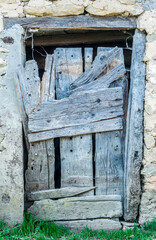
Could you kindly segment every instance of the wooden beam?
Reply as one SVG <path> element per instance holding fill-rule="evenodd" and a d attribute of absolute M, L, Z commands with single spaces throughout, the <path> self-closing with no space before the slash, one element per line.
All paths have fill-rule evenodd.
<path fill-rule="evenodd" d="M 93 29 L 98 30 L 96 29 L 105 30 L 115 30 L 135 29 L 136 27 L 136 19 L 132 17 L 132 18 L 123 17 L 119 16 L 111 17 L 97 17 L 93 16 L 79 15 L 81 16 L 65 17 L 44 17 L 22 18 L 16 18 L 4 19 L 4 26 L 6 30 L 16 24 L 20 25 L 26 29 L 28 29 L 33 32 L 34 30 L 43 31 L 53 30 L 53 31 L 57 30 L 82 29 Z"/>
<path fill-rule="evenodd" d="M 126 33 L 123 33 L 123 31 L 114 31 L 112 35 L 112 31 L 104 31 L 100 30 L 102 31 L 96 31 L 96 33 L 95 35 L 95 31 L 85 32 L 87 31 L 81 32 L 83 31 L 76 33 L 64 32 L 64 33 L 48 35 L 34 36 L 34 46 L 62 46 L 78 44 L 85 44 L 106 43 L 117 42 L 125 40 L 130 36 Z M 28 38 L 26 42 L 27 47 L 32 45 L 32 39 L 30 38 Z"/>
<path fill-rule="evenodd" d="M 137 217 L 138 213 L 138 209 L 140 202 L 141 187 L 140 182 L 140 173 L 141 165 L 143 157 L 143 108 L 144 104 L 145 84 L 145 64 L 143 61 L 145 55 L 145 51 L 146 37 L 144 33 L 136 30 L 134 37 L 133 44 L 132 58 L 131 73 L 131 83 L 130 88 L 128 108 L 127 121 L 126 131 L 125 150 L 125 174 L 124 181 L 125 179 L 124 188 L 124 217 L 126 221 L 135 221 Z"/>

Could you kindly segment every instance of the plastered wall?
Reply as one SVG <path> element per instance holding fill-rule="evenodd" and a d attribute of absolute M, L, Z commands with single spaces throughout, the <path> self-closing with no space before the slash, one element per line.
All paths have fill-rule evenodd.
<path fill-rule="evenodd" d="M 146 31 L 147 36 L 146 55 L 144 60 L 146 63 L 146 85 L 145 100 L 144 123 L 144 154 L 143 165 L 141 173 L 142 179 L 142 193 L 139 217 L 140 223 L 153 219 L 156 215 L 156 1 L 154 0 L 89 0 L 57 0 L 53 1 L 47 0 L 32 0 L 28 1 L 22 0 L 0 0 L 0 23 L 1 39 L 5 34 L 3 27 L 3 18 L 31 17 L 38 16 L 64 16 L 84 14 L 90 14 L 100 16 L 136 16 L 138 24 L 138 28 L 142 31 Z M 23 165 L 22 142 L 22 134 L 20 118 L 17 102 L 12 72 L 18 64 L 24 62 L 24 48 L 22 45 L 21 35 L 23 30 L 18 25 L 7 31 L 7 34 L 13 34 L 20 36 L 15 41 L 11 47 L 4 43 L 0 42 L 0 217 L 4 217 L 11 223 L 18 221 L 22 221 L 23 205 Z M 16 47 L 17 53 L 19 48 L 23 49 L 23 56 L 14 60 L 13 67 L 10 62 L 13 51 L 13 45 Z"/>

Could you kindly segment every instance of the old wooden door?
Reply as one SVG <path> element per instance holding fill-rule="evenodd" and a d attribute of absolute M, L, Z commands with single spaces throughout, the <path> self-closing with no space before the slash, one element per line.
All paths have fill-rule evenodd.
<path fill-rule="evenodd" d="M 76 214 L 67 216 L 62 218 L 53 212 L 53 218 L 57 220 L 72 220 L 79 219 L 80 214 L 82 219 L 107 218 L 118 218 L 122 216 L 122 205 L 121 200 L 123 195 L 124 155 L 125 121 L 127 109 L 127 80 L 123 54 L 123 50 L 116 47 L 114 49 L 98 47 L 97 52 L 97 56 L 93 60 L 93 48 L 85 48 L 83 57 L 81 48 L 57 48 L 52 55 L 47 55 L 44 75 L 41 83 L 38 74 L 37 63 L 33 60 L 26 63 L 25 69 L 19 68 L 16 78 L 17 91 L 22 113 L 23 121 L 29 154 L 28 161 L 28 167 L 26 171 L 26 189 L 28 200 L 56 199 L 79 196 L 77 206 L 80 204 L 79 200 L 85 198 L 88 204 L 86 209 Z M 104 203 L 103 208 L 108 203 L 108 212 L 101 215 L 101 211 L 98 207 L 99 201 Z M 96 208 L 98 216 L 94 217 L 92 212 L 88 217 L 88 209 Z M 56 190 L 56 181 L 59 182 L 60 189 Z M 98 203 L 93 207 L 91 202 Z M 120 207 L 116 211 L 116 207 L 119 203 Z M 56 207 L 60 210 L 60 205 Z M 55 156 L 59 154 L 59 158 Z M 56 174 L 59 170 L 60 174 Z M 114 212 L 112 215 L 112 208 Z"/>

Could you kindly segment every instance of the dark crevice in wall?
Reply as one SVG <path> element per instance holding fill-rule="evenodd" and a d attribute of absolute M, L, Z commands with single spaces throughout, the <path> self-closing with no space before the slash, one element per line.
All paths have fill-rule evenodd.
<path fill-rule="evenodd" d="M 61 165 L 60 150 L 60 140 L 59 138 L 55 138 L 54 140 L 55 154 L 55 174 L 54 178 L 55 184 L 55 188 L 61 188 Z"/>

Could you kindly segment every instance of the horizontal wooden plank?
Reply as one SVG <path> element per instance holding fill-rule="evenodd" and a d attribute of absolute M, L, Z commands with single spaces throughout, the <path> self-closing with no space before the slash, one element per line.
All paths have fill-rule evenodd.
<path fill-rule="evenodd" d="M 134 29 L 137 27 L 136 23 L 136 19 L 132 17 L 131 18 L 118 16 L 112 17 L 99 17 L 84 15 L 79 15 L 81 16 L 61 17 L 43 17 L 23 18 L 16 18 L 4 19 L 4 26 L 6 30 L 16 24 L 18 24 L 27 29 L 39 29 L 43 31 L 44 30 L 57 30 L 66 29 L 64 30 L 71 29 L 101 29 L 105 30 L 106 29 L 115 30 L 115 29 L 119 30 L 123 29 L 127 30 L 130 29 Z"/>
<path fill-rule="evenodd" d="M 101 196 L 86 196 L 88 197 L 66 198 L 62 199 L 55 201 L 57 200 L 52 200 L 48 199 L 34 202 L 34 203 L 28 210 L 28 212 L 32 214 L 32 216 L 38 219 L 47 220 L 78 220 L 83 219 L 83 220 L 87 219 L 108 218 L 117 218 L 122 216 L 122 206 L 121 197 L 119 196 L 111 196 L 109 201 L 109 197 Z"/>
<path fill-rule="evenodd" d="M 96 219 L 94 220 L 85 220 L 67 221 L 55 221 L 56 224 L 60 226 L 68 227 L 72 230 L 76 230 L 80 231 L 86 228 L 88 228 L 92 230 L 108 230 L 106 231 L 118 230 L 122 228 L 122 226 L 118 219 Z"/>
<path fill-rule="evenodd" d="M 30 201 L 34 201 L 48 199 L 56 199 L 72 197 L 76 196 L 81 195 L 84 193 L 91 191 L 95 189 L 95 187 L 64 187 L 66 188 L 54 189 L 46 190 L 42 191 L 38 191 L 29 193 L 27 193 L 27 199 Z"/>
<path fill-rule="evenodd" d="M 82 125 L 70 127 L 59 129 L 48 131 L 41 132 L 37 133 L 28 134 L 29 143 L 30 142 L 36 142 L 50 139 L 60 137 L 74 136 L 87 134 L 92 133 L 107 132 L 111 131 L 122 130 L 123 128 L 122 118 L 121 117 L 119 118 L 112 119 L 96 122 L 94 122 L 86 125 Z"/>
<path fill-rule="evenodd" d="M 70 96 L 69 98 L 63 99 L 59 101 L 55 101 L 49 102 L 44 105 L 44 104 L 40 107 L 34 113 L 30 115 L 28 126 L 29 128 L 29 132 L 36 132 L 53 130 L 67 127 L 88 124 L 94 122 L 108 119 L 118 117 L 123 115 L 123 95 L 122 88 L 111 88 L 109 89 L 101 89 L 97 91 L 87 91 L 80 94 L 74 95 L 74 97 Z"/>

